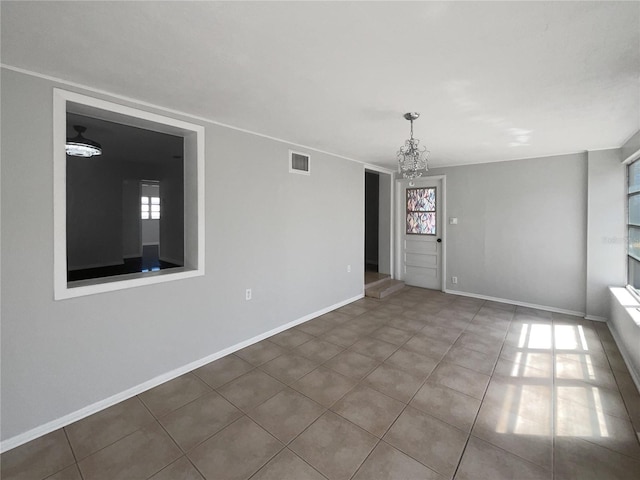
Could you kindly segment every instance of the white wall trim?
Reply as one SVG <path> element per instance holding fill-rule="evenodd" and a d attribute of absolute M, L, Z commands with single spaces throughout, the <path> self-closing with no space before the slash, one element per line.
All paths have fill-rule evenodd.
<path fill-rule="evenodd" d="M 397 246 L 396 239 L 396 231 L 397 227 L 396 218 L 396 208 L 395 204 L 396 198 L 396 189 L 397 187 L 394 174 L 390 174 L 390 229 L 389 233 L 390 237 L 390 253 L 389 251 L 390 259 L 390 274 L 392 279 L 397 279 L 396 271 L 397 265 L 396 250 Z"/>
<path fill-rule="evenodd" d="M 585 320 L 600 322 L 604 322 L 605 323 L 608 321 L 606 317 L 599 316 L 593 315 L 585 315 Z"/>
<path fill-rule="evenodd" d="M 396 170 L 391 169 L 372 164 L 366 163 L 363 162 L 364 167 L 367 171 L 368 170 L 380 173 L 388 174 L 392 176 L 393 178 L 393 176 L 396 171 Z"/>
<path fill-rule="evenodd" d="M 205 130 L 203 126 L 166 116 L 57 88 L 53 88 L 53 153 L 54 173 L 53 177 L 54 243 L 54 299 L 59 300 L 141 286 L 204 275 L 205 256 L 204 174 L 205 156 Z M 194 201 L 190 201 L 185 193 L 185 226 L 190 218 L 194 219 L 193 228 L 185 227 L 185 235 L 192 239 L 192 243 L 195 247 L 185 250 L 185 267 L 180 271 L 172 269 L 163 274 L 152 276 L 142 275 L 108 277 L 108 280 L 97 279 L 90 282 L 84 282 L 78 286 L 70 286 L 67 280 L 66 181 L 66 158 L 64 145 L 66 140 L 66 115 L 69 102 L 74 103 L 74 109 L 89 109 L 105 119 L 122 123 L 127 122 L 133 126 L 153 129 L 165 133 L 184 136 L 185 148 L 185 159 L 195 178 L 190 180 L 185 166 L 185 192 L 187 183 L 193 184 L 195 189 Z"/>
<path fill-rule="evenodd" d="M 268 139 L 278 142 L 324 154 L 365 165 L 371 165 L 366 162 L 309 146 L 264 134 L 227 124 L 208 118 L 161 106 L 104 90 L 52 76 L 17 67 L 0 62 L 0 67 L 9 70 L 76 88 L 85 90 L 96 94 L 105 95 L 120 100 L 172 114 L 189 118 L 193 120 L 202 121 L 226 128 Z"/>
<path fill-rule="evenodd" d="M 362 164 L 367 168 L 391 174 L 395 173 L 396 169 L 371 164 L 364 161 L 305 145 L 227 124 L 208 118 L 161 106 L 90 86 L 22 68 L 0 62 L 0 67 L 8 70 L 84 90 L 98 94 L 105 95 L 128 102 L 189 118 L 194 120 L 203 121 L 222 127 L 227 128 L 305 149 Z M 484 162 L 475 162 L 440 165 L 434 164 L 429 167 L 433 169 L 474 165 L 551 157 L 585 153 L 585 150 L 534 156 L 535 157 L 520 157 Z M 620 146 L 613 146 L 597 150 L 607 150 L 620 148 Z"/>
<path fill-rule="evenodd" d="M 458 295 L 502 303 L 525 307 L 557 313 L 580 317 L 584 318 L 586 313 L 564 309 L 548 306 L 535 304 L 513 300 L 494 297 L 473 293 L 454 290 L 447 289 L 443 291 L 449 294 Z"/>
<path fill-rule="evenodd" d="M 624 165 L 628 165 L 632 163 L 639 158 L 640 158 L 640 148 L 633 153 L 629 155 L 625 160 L 624 158 L 622 162 Z"/>
<path fill-rule="evenodd" d="M 460 163 L 441 165 L 436 165 L 430 164 L 429 168 L 433 169 L 468 166 L 492 164 L 497 163 L 512 162 L 522 160 L 531 160 L 548 158 L 552 157 L 585 154 L 585 155 L 589 152 L 586 150 L 581 150 L 577 151 L 573 151 L 561 153 L 557 153 L 528 157 L 521 157 L 505 159 L 501 159 L 490 161 L 476 162 Z M 591 150 L 589 151 L 608 150 L 621 148 L 618 146 L 616 147 L 612 147 L 595 150 Z"/>
<path fill-rule="evenodd" d="M 368 171 L 385 174 L 389 176 L 389 204 L 390 212 L 388 237 L 389 241 L 389 274 L 392 279 L 396 277 L 395 266 L 396 262 L 395 253 L 395 184 L 395 180 L 394 176 L 395 170 L 391 170 L 369 164 L 364 164 L 363 174 L 363 185 L 366 182 L 366 172 Z M 363 202 L 363 219 L 365 207 Z M 363 193 L 365 187 L 363 186 Z"/>
<path fill-rule="evenodd" d="M 87 417 L 157 386 L 234 352 L 270 337 L 276 334 L 363 298 L 365 294 L 361 293 L 355 296 L 309 314 L 229 347 L 183 366 L 160 375 L 147 381 L 61 417 L 5 440 L 0 443 L 0 454 L 10 450 L 39 437 Z"/>
<path fill-rule="evenodd" d="M 441 214 L 441 227 L 442 231 L 441 235 L 442 241 L 442 264 L 441 289 L 444 293 L 446 289 L 447 275 L 447 231 L 448 219 L 447 215 L 446 180 L 446 175 L 437 175 L 435 177 L 440 179 L 442 184 L 442 194 L 441 201 L 442 205 Z"/>

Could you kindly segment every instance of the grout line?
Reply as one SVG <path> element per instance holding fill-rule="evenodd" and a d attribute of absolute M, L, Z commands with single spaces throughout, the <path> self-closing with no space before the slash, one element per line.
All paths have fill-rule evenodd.
<path fill-rule="evenodd" d="M 600 342 L 601 347 L 602 347 L 610 369 L 617 387 L 617 391 L 619 394 L 626 412 L 628 420 L 631 424 L 635 434 L 636 440 L 640 446 L 640 425 L 635 425 L 629 409 L 628 402 L 626 396 L 622 394 L 621 386 L 615 374 L 609 358 L 609 354 L 603 343 L 601 338 L 600 333 L 596 327 L 594 330 L 596 333 Z M 616 348 L 617 353 L 621 356 L 621 354 L 617 345 L 614 339 L 614 344 Z"/>
<path fill-rule="evenodd" d="M 478 417 L 481 409 L 494 372 L 497 364 L 498 359 L 504 345 L 504 340 L 500 351 L 492 369 L 491 374 L 486 386 L 479 406 L 475 416 L 468 433 L 464 446 L 461 451 L 460 456 L 454 470 L 453 474 L 450 478 L 455 478 L 459 470 L 470 439 Z M 473 321 L 486 302 L 486 301 L 481 304 L 479 309 L 469 322 L 469 324 Z M 466 331 L 466 327 L 461 334 Z"/>
<path fill-rule="evenodd" d="M 78 459 L 72 445 L 65 427 L 62 428 L 62 429 L 70 449 L 72 453 L 72 455 L 76 464 L 78 463 Z"/>
<path fill-rule="evenodd" d="M 372 449 L 355 471 L 351 478 L 357 473 L 369 457 L 373 451 L 379 444 L 382 440 L 382 438 L 392 427 L 408 406 L 408 403 L 401 402 L 404 406 L 400 413 L 396 417 L 390 425 L 385 431 L 385 433 L 380 437 L 376 437 L 378 436 L 372 434 L 362 427 L 352 422 L 348 419 L 342 416 L 338 413 L 331 410 L 331 407 L 335 405 L 339 401 L 347 395 L 354 389 L 359 385 L 361 385 L 364 379 L 376 369 L 385 362 L 376 360 L 378 359 L 373 359 L 379 362 L 377 366 L 369 371 L 365 376 L 356 381 L 356 383 L 346 392 L 342 396 L 332 403 L 330 407 L 326 408 L 324 412 L 319 416 L 301 432 L 297 435 L 287 444 L 287 448 L 292 443 L 301 435 L 320 419 L 323 416 L 328 412 L 330 412 L 338 416 L 353 425 L 357 428 L 364 431 L 373 436 L 378 440 Z M 417 332 L 414 332 L 410 338 L 405 341 L 402 345 L 398 346 L 394 352 L 394 353 L 401 348 L 404 343 L 408 342 Z M 341 345 L 336 345 L 344 349 L 341 353 L 351 349 L 352 345 L 346 348 Z M 374 309 L 370 309 L 360 315 L 353 316 L 350 320 L 351 320 L 367 313 Z M 374 389 L 376 392 L 388 397 L 394 400 L 400 401 L 396 399 Z M 328 359 L 320 364 L 316 369 L 321 366 L 328 362 L 335 357 L 335 356 L 330 359 Z M 317 402 L 309 397 L 308 397 L 303 393 L 293 389 L 294 390 L 299 393 L 306 397 L 312 401 Z M 334 328 L 343 327 L 345 322 L 346 324 L 349 320 L 341 323 Z M 425 378 L 425 379 L 414 395 L 414 396 L 424 383 L 430 374 Z M 380 328 L 386 325 L 389 321 L 388 319 Z M 432 468 L 425 465 L 425 467 L 429 468 L 430 470 L 435 471 Z M 413 459 L 423 465 L 424 465 L 416 459 Z M 341 375 L 343 375 L 339 372 L 335 372 Z M 288 386 L 290 388 L 294 388 L 289 385 Z M 310 372 L 304 376 L 312 373 Z M 408 401 L 410 402 L 413 397 Z M 411 456 L 407 454 L 411 459 Z M 368 336 L 367 334 L 363 336 Z M 382 341 L 384 340 L 376 339 Z M 329 368 L 328 366 L 324 368 Z M 336 370 L 330 369 L 334 371 Z M 368 386 L 362 385 L 366 387 Z M 396 344 L 389 344 L 392 345 Z M 378 306 L 375 307 L 378 308 Z M 323 332 L 326 333 L 328 332 Z M 315 337 L 318 338 L 320 337 Z M 388 343 L 390 342 L 385 342 Z M 372 357 L 367 357 L 370 358 Z M 346 377 L 349 378 L 351 377 Z M 405 453 L 407 452 L 402 452 Z"/>
<path fill-rule="evenodd" d="M 556 403 L 556 356 L 555 321 L 552 314 L 551 329 L 551 346 L 552 368 L 551 391 L 551 439 L 552 443 L 551 458 L 551 472 L 552 480 L 554 480 L 556 472 L 555 463 L 556 435 L 556 411 L 557 407 Z"/>
<path fill-rule="evenodd" d="M 362 467 L 371 456 L 372 454 L 378 446 L 382 441 L 382 438 L 377 438 L 377 441 L 375 445 L 358 466 L 354 472 L 348 479 L 352 479 L 357 476 L 358 472 L 360 471 Z"/>
<path fill-rule="evenodd" d="M 401 449 L 386 442 L 383 438 L 396 424 L 398 420 L 406 411 L 408 407 L 415 408 L 410 405 L 417 395 L 440 365 L 459 339 L 462 334 L 466 332 L 473 335 L 482 335 L 480 334 L 466 331 L 480 313 L 487 301 L 480 303 L 470 320 L 463 320 L 468 324 L 460 332 L 453 342 L 446 341 L 451 344 L 437 362 L 435 366 L 419 385 L 417 389 L 406 402 L 397 399 L 364 384 L 365 379 L 374 371 L 383 364 L 411 375 L 416 376 L 405 369 L 385 363 L 390 357 L 401 349 L 413 338 L 421 332 L 423 327 L 417 331 L 408 331 L 389 324 L 400 318 L 410 321 L 418 319 L 403 316 L 403 312 L 417 308 L 432 308 L 436 315 L 442 310 L 452 306 L 456 302 L 454 300 L 446 304 L 434 303 L 421 306 L 421 302 L 403 310 L 401 304 L 390 303 L 380 300 L 378 304 L 371 308 L 367 308 L 363 313 L 356 315 L 349 315 L 348 319 L 339 323 L 333 323 L 330 329 L 317 336 L 308 334 L 311 338 L 299 345 L 292 347 L 283 347 L 271 342 L 281 348 L 282 352 L 266 362 L 256 366 L 236 355 L 241 360 L 250 364 L 252 368 L 216 388 L 210 385 L 192 371 L 187 373 L 193 373 L 196 378 L 207 386 L 210 390 L 181 406 L 163 414 L 160 418 L 152 413 L 146 403 L 137 395 L 138 400 L 150 414 L 154 420 L 178 447 L 183 454 L 198 472 L 200 472 L 187 456 L 187 454 L 160 422 L 159 419 L 193 403 L 214 392 L 238 409 L 242 413 L 239 417 L 223 426 L 215 432 L 189 449 L 189 453 L 211 438 L 240 420 L 244 417 L 255 423 L 283 446 L 260 467 L 251 477 L 255 476 L 260 471 L 285 449 L 289 451 L 324 477 L 322 473 L 288 447 L 329 411 L 335 415 L 376 438 L 375 444 L 355 470 L 351 477 L 355 476 L 370 457 L 375 449 L 382 443 L 389 445 L 433 471 L 434 468 L 420 461 Z M 382 361 L 353 350 L 355 343 L 347 347 L 335 344 L 342 349 L 340 353 L 315 365 L 311 371 L 294 380 L 282 381 L 259 367 L 286 354 L 304 356 L 297 353 L 295 349 L 313 340 L 328 341 L 321 337 L 335 328 L 345 328 L 349 329 L 348 325 L 356 319 L 390 305 L 397 305 L 401 310 L 393 312 L 386 311 L 386 319 L 374 318 L 380 323 L 376 330 L 368 334 L 364 334 L 354 331 L 359 337 L 358 341 L 368 338 L 387 343 L 396 347 L 394 351 Z M 322 413 L 299 433 L 286 443 L 277 438 L 264 427 L 253 420 L 249 413 L 287 389 L 294 391 L 322 408 Z M 332 410 L 334 406 L 359 386 L 371 388 L 380 394 L 395 401 L 399 401 L 404 405 L 395 418 L 380 436 L 375 435 L 336 412 Z M 278 391 L 251 408 L 244 409 L 237 406 L 217 390 L 256 370 L 265 374 L 286 387 Z M 327 407 L 319 403 L 312 398 L 292 387 L 296 382 L 317 370 L 321 366 L 327 368 L 354 381 L 353 385 Z M 371 369 L 362 377 L 357 379 L 344 375 L 325 365 L 339 355 L 346 352 L 354 352 L 376 361 L 376 366 Z M 555 479 L 556 418 L 557 414 L 556 409 L 557 405 L 556 392 L 556 356 L 558 352 L 555 339 L 555 329 L 556 323 L 562 324 L 566 319 L 557 319 L 551 318 L 551 359 L 553 363 L 552 367 L 551 392 L 551 437 L 552 442 L 551 461 L 551 477 Z M 515 308 L 511 314 L 508 326 L 493 366 L 479 406 L 472 423 L 466 435 L 466 440 L 454 471 L 453 476 L 457 474 L 479 416 L 480 411 L 484 405 L 489 386 L 495 374 L 496 368 L 506 344 L 506 339 L 516 318 L 517 308 Z M 402 344 L 396 345 L 374 337 L 370 337 L 370 334 L 383 327 L 394 328 L 412 334 Z M 146 422 L 133 431 L 91 453 L 86 458 L 137 432 L 153 422 Z M 547 470 L 543 466 L 536 463 L 506 449 L 498 446 L 488 440 L 480 439 L 494 447 L 504 451 L 538 467 Z M 72 446 L 66 427 L 62 427 L 75 461 L 75 465 L 79 472 L 81 477 L 84 478 L 78 466 L 78 460 Z M 458 430 L 463 431 L 463 429 L 427 412 L 417 409 L 422 413 L 438 420 Z M 599 332 L 596 330 L 600 344 L 604 349 L 610 371 L 612 371 L 609 356 L 604 348 Z M 623 453 L 598 444 L 593 444 L 599 447 L 610 450 L 621 455 L 633 458 Z M 441 323 L 433 323 L 421 321 L 425 326 L 428 324 L 444 328 Z M 621 396 L 620 384 L 615 377 L 617 389 Z M 629 411 L 623 396 L 623 401 L 630 421 Z M 179 459 L 177 459 L 160 469 L 163 470 Z M 429 355 L 422 355 L 433 360 L 437 360 Z M 316 364 L 316 360 L 306 359 L 312 362 Z M 488 355 L 487 353 L 478 351 L 478 353 Z M 444 385 L 440 385 L 445 388 L 451 388 Z M 456 390 L 451 389 L 459 393 L 465 394 Z M 469 367 L 459 366 L 463 369 Z M 478 374 L 483 373 L 472 370 Z M 70 468 L 70 464 L 64 468 Z M 588 439 L 584 441 L 591 443 Z"/>
<path fill-rule="evenodd" d="M 271 458 L 246 480 L 250 480 L 254 478 L 258 473 L 265 469 L 270 462 L 277 456 L 281 454 L 282 452 L 286 450 L 296 457 L 298 459 L 307 465 L 324 478 L 327 479 L 327 477 L 318 470 L 312 465 L 306 461 L 286 446 L 282 449 L 275 455 Z"/>
<path fill-rule="evenodd" d="M 66 432 L 66 427 L 62 427 L 63 432 L 68 443 L 74 459 L 75 461 L 73 465 L 75 465 L 78 472 L 82 480 L 83 478 L 84 480 L 84 476 L 79 468 L 78 459 L 74 450 L 71 444 L 67 431 Z M 61 470 L 60 471 L 64 470 L 64 468 L 67 468 L 72 465 L 68 465 L 70 466 L 65 467 Z M 55 472 L 53 475 L 54 475 L 60 472 Z"/>
<path fill-rule="evenodd" d="M 452 347 L 454 342 L 450 346 L 445 353 L 438 362 L 432 371 L 428 374 L 420 385 L 411 397 L 407 402 L 400 402 L 404 403 L 404 407 L 394 420 L 386 430 L 384 434 L 381 436 L 374 449 L 382 442 L 383 442 L 391 447 L 396 449 L 410 458 L 434 472 L 440 475 L 440 472 L 436 471 L 433 467 L 425 464 L 421 461 L 415 458 L 409 453 L 398 447 L 388 443 L 383 440 L 384 436 L 391 430 L 398 420 L 406 410 L 406 409 L 410 407 L 415 409 L 416 407 L 411 407 L 410 403 L 411 403 L 417 394 L 426 383 L 437 367 L 443 360 L 447 353 Z M 445 421 L 437 417 L 426 412 L 422 412 L 420 409 L 416 409 L 421 413 L 432 417 L 439 421 L 451 426 L 461 431 L 462 429 Z M 405 343 L 406 343 L 419 332 L 415 332 Z M 410 373 L 404 370 L 398 369 L 406 373 Z M 361 468 L 362 464 L 361 464 L 357 471 Z M 479 311 L 481 307 L 479 307 L 478 310 Z M 474 315 L 473 319 L 475 317 L 475 313 Z M 456 341 L 459 336 L 457 336 Z M 384 394 L 385 393 L 379 392 L 380 393 Z M 372 453 L 370 452 L 369 456 Z M 461 455 L 460 459 L 463 456 Z M 467 436 L 467 442 L 468 438 Z M 433 357 L 428 357 L 431 358 Z M 393 367 L 396 368 L 398 367 Z M 465 446 L 466 448 L 466 443 Z M 463 451 L 464 453 L 464 448 Z M 456 469 L 457 471 L 457 466 Z"/>
<path fill-rule="evenodd" d="M 193 467 L 202 477 L 203 479 L 207 479 L 206 478 L 204 474 L 191 460 L 188 456 L 188 455 L 185 454 L 184 456 L 187 460 Z"/>

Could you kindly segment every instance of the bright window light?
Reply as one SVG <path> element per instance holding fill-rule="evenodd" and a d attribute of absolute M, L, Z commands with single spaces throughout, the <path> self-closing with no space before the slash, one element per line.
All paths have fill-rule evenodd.
<path fill-rule="evenodd" d="M 161 211 L 160 202 L 160 198 L 158 197 L 141 196 L 141 220 L 156 220 L 160 219 Z"/>

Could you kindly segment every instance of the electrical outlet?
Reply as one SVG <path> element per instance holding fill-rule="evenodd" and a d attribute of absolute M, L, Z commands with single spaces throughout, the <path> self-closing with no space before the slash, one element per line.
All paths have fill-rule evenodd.
<path fill-rule="evenodd" d="M 250 289 L 246 289 L 245 295 L 245 299 L 248 301 L 252 299 L 252 290 Z"/>
<path fill-rule="evenodd" d="M 351 265 L 347 265 L 347 273 L 350 273 L 351 271 Z"/>
<path fill-rule="evenodd" d="M 458 282 L 458 278 L 456 276 L 452 276 L 451 279 L 452 284 L 457 284 Z"/>

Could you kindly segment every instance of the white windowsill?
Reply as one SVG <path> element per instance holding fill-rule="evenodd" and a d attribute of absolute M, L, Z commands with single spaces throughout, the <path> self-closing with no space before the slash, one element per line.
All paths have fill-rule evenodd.
<path fill-rule="evenodd" d="M 622 287 L 610 287 L 611 298 L 610 302 L 610 316 L 607 323 L 610 330 L 632 378 L 639 391 L 640 389 L 640 352 L 637 347 L 640 343 L 640 302 L 637 298 L 628 288 Z"/>
<path fill-rule="evenodd" d="M 190 278 L 204 275 L 204 270 L 189 269 L 185 267 L 177 267 L 151 272 L 143 272 L 91 279 L 67 282 L 67 287 L 56 293 L 56 300 L 64 299 L 107 292 L 136 287 L 156 284 L 166 282 Z"/>
<path fill-rule="evenodd" d="M 54 301 L 185 279 L 204 275 L 205 218 L 204 209 L 205 187 L 204 183 L 205 127 L 174 118 L 65 90 L 53 88 L 53 154 L 54 172 L 53 199 L 54 221 Z M 185 190 L 184 233 L 184 257 L 178 263 L 186 263 L 189 267 L 179 267 L 152 272 L 144 272 L 70 282 L 67 281 L 68 258 L 67 251 L 66 157 L 64 148 L 66 136 L 66 118 L 69 105 L 74 109 L 72 113 L 86 114 L 100 119 L 177 136 L 184 137 L 184 186 Z"/>
<path fill-rule="evenodd" d="M 610 287 L 611 293 L 618 302 L 620 306 L 624 308 L 629 316 L 640 329 L 640 300 L 635 292 L 628 285 L 627 287 Z"/>

